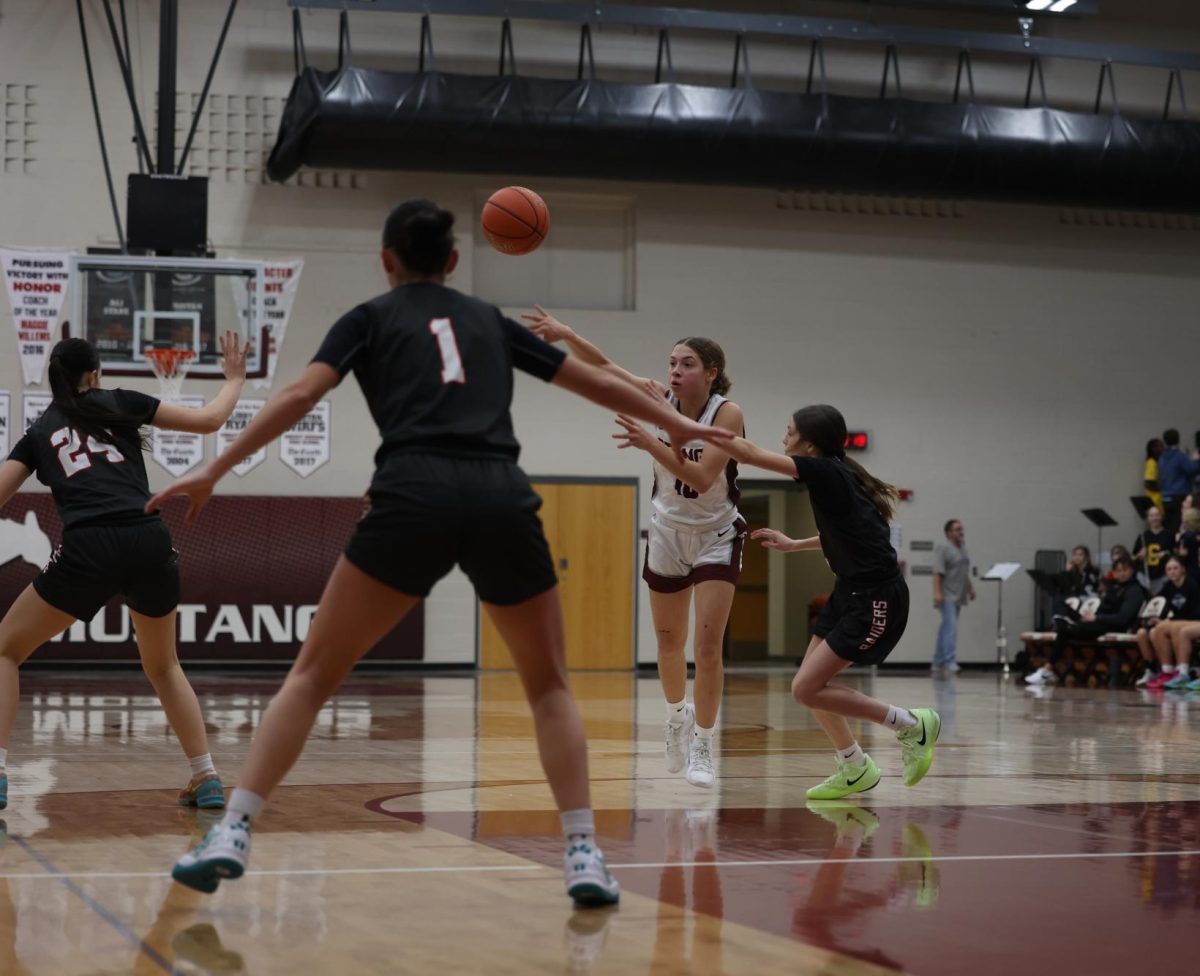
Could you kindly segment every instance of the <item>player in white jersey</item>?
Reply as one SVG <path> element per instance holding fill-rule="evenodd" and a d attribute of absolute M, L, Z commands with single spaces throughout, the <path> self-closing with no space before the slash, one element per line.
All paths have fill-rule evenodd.
<path fill-rule="evenodd" d="M 620 447 L 635 447 L 650 453 L 654 462 L 653 512 L 643 574 L 650 589 L 650 601 L 658 643 L 658 665 L 667 711 L 666 762 L 669 773 L 685 770 L 690 784 L 711 789 L 716 779 L 711 747 L 724 685 L 722 643 L 740 571 L 746 527 L 737 510 L 737 464 L 721 449 L 699 441 L 687 443 L 681 459 L 661 429 L 651 433 L 631 418 L 618 417 Z M 549 342 L 563 341 L 582 361 L 609 369 L 641 388 L 668 398 L 669 402 L 688 418 L 743 435 L 744 423 L 741 407 L 724 396 L 730 388 L 722 348 L 710 339 L 691 337 L 680 340 L 670 352 L 667 387 L 634 375 L 613 363 L 603 352 L 538 306 L 536 315 L 525 316 L 534 332 Z M 687 702 L 687 665 L 685 653 L 693 592 L 695 613 L 693 704 Z"/>

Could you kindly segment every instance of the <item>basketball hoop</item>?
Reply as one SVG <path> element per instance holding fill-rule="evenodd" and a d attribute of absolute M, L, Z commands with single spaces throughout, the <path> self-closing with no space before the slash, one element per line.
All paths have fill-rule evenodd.
<path fill-rule="evenodd" d="M 189 349 L 169 348 L 146 348 L 143 355 L 150 363 L 160 385 L 161 399 L 169 402 L 180 399 L 182 385 L 188 369 L 195 357 L 195 352 Z"/>

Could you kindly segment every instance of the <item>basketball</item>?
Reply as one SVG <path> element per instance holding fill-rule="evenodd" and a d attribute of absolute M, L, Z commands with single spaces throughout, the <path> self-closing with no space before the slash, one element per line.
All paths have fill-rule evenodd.
<path fill-rule="evenodd" d="M 543 199 L 536 193 L 524 187 L 510 186 L 501 189 L 492 194 L 485 204 L 481 216 L 481 222 L 484 233 L 492 247 L 505 254 L 520 255 L 531 253 L 542 244 L 549 229 L 549 211 Z"/>

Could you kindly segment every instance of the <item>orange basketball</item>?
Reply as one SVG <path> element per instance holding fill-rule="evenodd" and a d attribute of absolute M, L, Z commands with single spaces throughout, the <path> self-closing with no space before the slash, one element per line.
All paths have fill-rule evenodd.
<path fill-rule="evenodd" d="M 481 216 L 481 222 L 484 233 L 492 247 L 505 254 L 522 255 L 530 253 L 542 245 L 549 228 L 549 213 L 546 204 L 538 194 L 524 187 L 510 186 L 501 189 L 492 194 L 485 204 Z"/>

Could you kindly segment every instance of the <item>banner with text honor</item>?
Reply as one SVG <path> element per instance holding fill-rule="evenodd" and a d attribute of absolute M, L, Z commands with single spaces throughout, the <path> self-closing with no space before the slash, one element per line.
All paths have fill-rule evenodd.
<path fill-rule="evenodd" d="M 204 439 L 202 434 L 192 433 L 154 428 L 151 455 L 155 462 L 174 477 L 178 477 L 202 463 L 204 459 Z M 204 408 L 206 402 L 204 398 L 192 396 L 181 396 L 171 402 L 192 409 Z"/>
<path fill-rule="evenodd" d="M 70 250 L 25 250 L 0 248 L 0 265 L 3 269 L 21 359 L 24 381 L 28 386 L 42 383 L 46 361 L 52 346 L 69 283 L 69 266 Z"/>
<path fill-rule="evenodd" d="M 52 394 L 32 393 L 25 393 L 23 397 L 23 415 L 22 419 L 21 436 L 40 418 L 53 401 Z"/>
<path fill-rule="evenodd" d="M 307 477 L 330 460 L 331 452 L 331 435 L 330 431 L 331 407 L 329 401 L 322 401 L 310 412 L 283 435 L 280 441 L 280 457 L 284 464 L 302 477 Z"/>
<path fill-rule="evenodd" d="M 266 401 L 262 399 L 241 399 L 237 403 L 232 413 L 220 430 L 216 434 L 216 446 L 218 455 L 224 452 L 229 446 L 257 415 L 265 405 Z M 266 446 L 258 450 L 233 467 L 232 471 L 241 478 L 260 465 L 267 458 Z"/>

